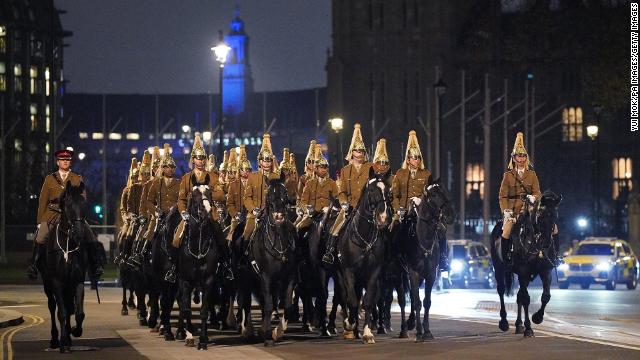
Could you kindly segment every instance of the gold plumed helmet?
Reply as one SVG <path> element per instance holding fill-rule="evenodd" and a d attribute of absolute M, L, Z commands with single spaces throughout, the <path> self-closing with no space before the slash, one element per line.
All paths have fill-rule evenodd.
<path fill-rule="evenodd" d="M 222 172 L 227 171 L 228 160 L 229 156 L 229 152 L 228 150 L 224 150 L 223 153 L 223 159 L 219 167 L 219 171 Z"/>
<path fill-rule="evenodd" d="M 206 167 L 208 171 L 213 171 L 217 170 L 216 167 L 216 157 L 214 154 L 210 154 L 208 158 L 207 166 Z"/>
<path fill-rule="evenodd" d="M 298 175 L 296 163 L 295 156 L 294 152 L 290 154 L 289 168 L 292 174 L 294 175 Z"/>
<path fill-rule="evenodd" d="M 240 171 L 244 169 L 249 169 L 247 170 L 252 171 L 252 167 L 251 163 L 247 158 L 246 150 L 244 144 L 243 144 L 241 145 L 240 146 L 240 152 L 238 156 L 238 170 Z"/>
<path fill-rule="evenodd" d="M 365 152 L 365 159 L 366 157 L 366 147 L 363 140 L 361 133 L 361 127 L 359 123 L 354 124 L 354 130 L 350 146 L 346 157 L 344 158 L 349 162 L 352 158 L 352 152 L 356 150 L 360 150 Z"/>
<path fill-rule="evenodd" d="M 309 147 L 308 152 L 305 159 L 305 163 L 312 162 L 316 161 L 315 160 L 316 142 L 316 140 L 311 140 L 310 143 Z"/>
<path fill-rule="evenodd" d="M 274 159 L 275 157 L 273 153 L 269 134 L 264 134 L 262 143 L 260 151 L 258 155 L 258 160 Z"/>
<path fill-rule="evenodd" d="M 511 169 L 514 167 L 513 156 L 518 155 L 523 155 L 527 156 L 527 160 L 525 165 L 525 169 L 528 169 L 530 165 L 530 159 L 528 158 L 528 154 L 524 144 L 524 139 L 523 134 L 522 132 L 518 132 L 516 136 L 516 138 L 513 149 L 511 155 L 512 156 L 509 162 L 508 168 Z"/>
<path fill-rule="evenodd" d="M 238 170 L 238 164 L 237 160 L 238 148 L 232 148 L 230 151 L 229 157 L 228 159 L 226 168 L 228 173 L 233 173 L 235 174 Z"/>
<path fill-rule="evenodd" d="M 282 161 L 279 166 L 280 170 L 290 170 L 290 152 L 289 148 L 284 148 L 283 150 L 283 154 Z"/>
<path fill-rule="evenodd" d="M 316 148 L 314 157 L 315 165 L 316 167 L 321 166 L 327 166 L 329 165 L 327 159 L 324 157 L 321 144 L 316 144 Z"/>
<path fill-rule="evenodd" d="M 150 176 L 151 174 L 151 153 L 147 150 L 145 150 L 143 155 L 142 162 L 142 163 L 139 168 L 139 178 L 142 180 L 143 175 L 147 175 Z"/>
<path fill-rule="evenodd" d="M 409 139 L 408 137 L 407 147 L 405 155 L 405 160 L 402 166 L 403 169 L 407 169 L 409 165 L 408 164 L 408 158 L 419 158 L 420 160 L 419 169 L 424 169 L 424 161 L 419 144 L 416 133 L 413 129 L 409 133 Z"/>
<path fill-rule="evenodd" d="M 127 185 L 129 188 L 132 184 L 134 179 L 138 178 L 139 174 L 138 163 L 135 157 L 131 159 L 129 174 L 127 181 Z"/>
<path fill-rule="evenodd" d="M 373 162 L 379 162 L 389 164 L 390 160 L 387 153 L 386 143 L 386 139 L 380 139 L 377 143 L 373 160 Z"/>
<path fill-rule="evenodd" d="M 152 170 L 155 174 L 153 170 L 157 170 L 160 166 L 161 160 L 160 150 L 158 146 L 154 146 L 153 148 L 151 164 Z"/>
<path fill-rule="evenodd" d="M 161 166 L 163 167 L 167 166 L 175 168 L 176 166 L 175 162 L 171 155 L 171 149 L 169 144 L 165 142 L 163 149 L 163 154 L 161 162 Z"/>
<path fill-rule="evenodd" d="M 206 160 L 207 158 L 206 152 L 202 144 L 201 138 L 201 134 L 198 132 L 196 132 L 193 147 L 191 153 L 190 168 L 193 168 L 193 161 L 191 161 L 195 158 L 201 158 L 202 160 Z"/>

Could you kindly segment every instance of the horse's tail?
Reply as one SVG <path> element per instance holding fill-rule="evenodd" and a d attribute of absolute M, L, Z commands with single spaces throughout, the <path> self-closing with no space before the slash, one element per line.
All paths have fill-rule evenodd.
<path fill-rule="evenodd" d="M 513 293 L 514 278 L 514 274 L 512 270 L 505 267 L 504 268 L 505 275 L 504 278 L 505 292 L 507 296 L 513 296 L 514 292 Z"/>

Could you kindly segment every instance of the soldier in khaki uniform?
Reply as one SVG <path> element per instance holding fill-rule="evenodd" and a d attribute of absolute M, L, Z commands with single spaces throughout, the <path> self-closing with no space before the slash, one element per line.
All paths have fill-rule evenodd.
<path fill-rule="evenodd" d="M 31 260 L 26 272 L 28 277 L 33 280 L 37 279 L 38 273 L 37 267 L 38 263 L 45 255 L 46 243 L 49 238 L 49 233 L 59 224 L 61 211 L 59 202 L 60 198 L 68 183 L 77 186 L 84 180 L 81 176 L 71 171 L 71 160 L 73 156 L 73 151 L 69 150 L 59 150 L 54 153 L 59 170 L 46 176 L 40 193 L 37 217 L 37 228 L 32 256 Z M 97 262 L 97 248 L 93 243 L 97 241 L 93 236 L 93 232 L 84 221 L 86 227 L 85 232 L 89 238 L 91 244 L 88 248 L 89 259 L 92 265 L 90 272 L 91 278 L 97 278 L 102 275 L 103 271 L 102 267 Z"/>
<path fill-rule="evenodd" d="M 298 187 L 296 192 L 298 197 L 301 197 L 305 184 L 309 179 L 313 178 L 315 170 L 315 161 L 316 141 L 311 139 L 309 147 L 308 152 L 305 159 L 305 165 L 304 174 L 299 177 L 298 183 Z"/>
<path fill-rule="evenodd" d="M 331 198 L 338 197 L 338 189 L 335 181 L 328 176 L 328 160 L 323 156 L 321 148 L 318 146 L 315 164 L 316 169 L 315 176 L 306 182 L 303 192 L 300 198 L 300 206 L 305 212 L 303 218 L 297 225 L 297 230 L 302 230 L 311 225 L 313 216 L 320 211 L 327 212 L 331 205 Z"/>
<path fill-rule="evenodd" d="M 280 171 L 285 174 L 285 182 L 284 184 L 287 191 L 287 195 L 290 203 L 295 203 L 297 200 L 297 192 L 298 182 L 296 178 L 294 177 L 291 165 L 291 156 L 290 152 L 288 148 L 284 148 L 282 161 L 280 165 Z"/>
<path fill-rule="evenodd" d="M 226 194 L 226 187 L 228 183 L 227 178 L 228 171 L 227 171 L 229 152 L 228 150 L 224 150 L 223 153 L 223 159 L 219 167 L 219 182 L 221 185 Z"/>
<path fill-rule="evenodd" d="M 216 166 L 216 158 L 214 154 L 210 154 L 208 158 L 207 166 L 207 170 L 211 172 L 216 173 L 220 178 L 220 174 Z"/>
<path fill-rule="evenodd" d="M 373 169 L 376 174 L 381 175 L 385 174 L 390 171 L 390 160 L 388 156 L 386 145 L 386 140 L 383 138 L 377 142 L 372 165 Z M 392 176 L 388 176 L 388 180 L 386 185 L 391 189 L 392 181 Z"/>
<path fill-rule="evenodd" d="M 336 240 L 346 220 L 350 208 L 355 208 L 359 202 L 362 191 L 368 179 L 370 169 L 372 165 L 367 159 L 366 147 L 362 138 L 360 124 L 354 124 L 354 131 L 348 153 L 345 159 L 350 162 L 340 170 L 338 186 L 339 190 L 339 198 L 341 205 L 341 210 L 330 232 L 331 233 L 323 259 L 326 263 L 333 264 L 334 258 L 333 253 Z"/>
<path fill-rule="evenodd" d="M 518 131 L 508 167 L 509 171 L 504 173 L 499 192 L 499 202 L 503 217 L 502 247 L 505 258 L 505 262 L 509 267 L 512 261 L 511 256 L 511 246 L 510 239 L 511 233 L 519 217 L 524 211 L 524 199 L 532 204 L 541 199 L 541 193 L 538 179 L 536 173 L 532 169 L 527 152 L 524 146 L 523 134 Z M 554 233 L 557 234 L 557 229 L 554 228 Z"/>
<path fill-rule="evenodd" d="M 136 159 L 132 158 L 128 177 L 127 184 L 123 190 L 121 196 L 119 210 L 123 223 L 123 224 L 118 233 L 117 244 L 120 253 L 114 258 L 114 264 L 120 264 L 123 260 L 122 243 L 124 239 L 128 234 L 132 219 L 127 208 L 129 195 L 131 186 L 139 181 L 139 174 L 138 163 Z"/>
<path fill-rule="evenodd" d="M 220 185 L 218 176 L 214 173 L 206 170 L 207 156 L 202 144 L 200 134 L 196 132 L 189 165 L 192 170 L 188 173 L 183 175 L 180 181 L 179 192 L 177 204 L 177 208 L 181 215 L 182 219 L 176 229 L 174 235 L 171 248 L 170 246 L 168 259 L 170 263 L 170 268 L 165 276 L 165 281 L 171 282 L 175 282 L 175 263 L 177 256 L 177 251 L 181 244 L 183 234 L 186 221 L 189 217 L 187 210 L 187 204 L 192 192 L 193 187 L 199 185 L 208 185 L 212 192 L 212 200 L 220 202 L 224 200 L 224 193 Z M 215 208 L 211 211 L 213 220 L 217 221 L 218 217 L 218 213 Z M 195 184 L 192 180 L 192 174 L 195 179 Z M 205 183 L 208 175 L 208 183 Z"/>
<path fill-rule="evenodd" d="M 243 237 L 247 241 L 255 229 L 256 221 L 256 217 L 266 204 L 266 196 L 270 179 L 275 179 L 279 178 L 276 162 L 271 146 L 269 134 L 264 134 L 261 149 L 258 155 L 258 162 L 259 166 L 258 170 L 250 175 L 247 182 L 247 187 L 244 194 L 243 202 L 245 207 L 248 211 Z"/>
<path fill-rule="evenodd" d="M 243 200 L 245 191 L 247 187 L 249 175 L 251 174 L 252 170 L 251 164 L 246 155 L 245 145 L 240 145 L 240 151 L 237 163 L 238 174 L 239 176 L 229 183 L 227 198 L 227 210 L 231 218 L 231 222 L 227 238 L 228 242 L 232 240 L 233 234 L 239 222 L 241 214 L 245 213 L 246 211 Z"/>

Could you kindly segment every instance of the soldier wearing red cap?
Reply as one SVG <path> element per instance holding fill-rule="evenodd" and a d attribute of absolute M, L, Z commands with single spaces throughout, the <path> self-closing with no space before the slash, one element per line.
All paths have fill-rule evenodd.
<path fill-rule="evenodd" d="M 39 203 L 37 217 L 37 227 L 32 258 L 27 270 L 27 276 L 31 279 L 37 279 L 38 274 L 37 265 L 38 261 L 44 256 L 45 245 L 51 230 L 58 224 L 61 211 L 59 204 L 59 198 L 69 181 L 74 185 L 79 185 L 83 178 L 70 170 L 73 151 L 65 149 L 54 152 L 58 170 L 46 176 L 39 198 Z M 102 274 L 102 267 L 98 265 L 93 268 L 93 276 L 99 276 Z M 96 259 L 95 252 L 91 258 Z"/>

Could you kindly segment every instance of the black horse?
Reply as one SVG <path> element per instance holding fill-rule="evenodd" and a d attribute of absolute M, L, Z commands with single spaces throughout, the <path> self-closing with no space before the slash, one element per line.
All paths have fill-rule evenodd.
<path fill-rule="evenodd" d="M 540 276 L 543 286 L 540 309 L 530 318 L 534 323 L 539 324 L 543 321 L 545 308 L 551 297 L 550 292 L 550 287 L 552 279 L 551 273 L 555 265 L 553 260 L 557 254 L 558 250 L 552 234 L 558 215 L 557 209 L 563 197 L 546 190 L 537 204 L 530 204 L 527 199 L 523 199 L 525 208 L 512 230 L 511 239 L 513 246 L 513 265 L 511 269 L 504 266 L 503 255 L 507 249 L 502 249 L 500 242 L 502 231 L 502 222 L 498 222 L 492 232 L 491 253 L 501 306 L 499 328 L 503 331 L 508 331 L 509 327 L 504 302 L 504 294 L 512 295 L 514 274 L 518 274 L 519 288 L 517 296 L 518 314 L 515 324 L 516 328 L 516 334 L 524 334 L 524 338 L 534 336 L 529 317 L 529 311 L 530 297 L 527 289 L 529 284 L 535 277 Z M 523 308 L 525 313 L 524 328 L 521 316 L 521 312 Z"/>
<path fill-rule="evenodd" d="M 98 244 L 93 238 L 93 234 L 85 221 L 85 186 L 82 181 L 77 187 L 68 182 L 61 195 L 59 203 L 61 211 L 59 223 L 51 230 L 46 247 L 46 264 L 40 264 L 44 289 L 48 299 L 48 305 L 51 316 L 51 333 L 50 348 L 59 348 L 61 353 L 71 352 L 71 336 L 80 337 L 83 331 L 82 327 L 85 316 L 83 308 L 84 294 L 84 281 L 93 249 L 89 248 Z M 55 317 L 56 306 L 58 320 L 60 327 L 59 340 Z M 71 314 L 75 314 L 76 325 L 72 328 L 70 323 Z"/>
<path fill-rule="evenodd" d="M 178 274 L 181 298 L 180 303 L 181 314 L 186 322 L 186 327 L 188 332 L 186 345 L 193 346 L 194 342 L 193 338 L 194 328 L 191 322 L 191 294 L 195 288 L 203 291 L 200 313 L 201 324 L 199 340 L 197 346 L 199 350 L 206 350 L 209 341 L 207 332 L 210 306 L 212 303 L 216 277 L 219 268 L 220 246 L 225 239 L 219 222 L 213 220 L 212 213 L 213 209 L 212 192 L 208 185 L 194 185 L 187 206 L 188 220 L 186 220 L 178 260 Z M 204 184 L 209 184 L 209 176 L 207 175 Z M 195 176 L 192 176 L 192 183 L 197 184 Z"/>
<path fill-rule="evenodd" d="M 392 231 L 390 236 L 391 242 L 386 249 L 385 259 L 380 280 L 380 295 L 377 306 L 377 310 L 374 316 L 378 324 L 378 334 L 386 334 L 392 331 L 391 324 L 391 309 L 393 302 L 393 292 L 396 291 L 398 304 L 401 311 L 401 330 L 399 336 L 401 338 L 407 338 L 406 315 L 405 311 L 406 303 L 406 297 L 410 290 L 408 270 L 404 256 L 400 251 L 399 243 L 411 236 L 415 236 L 415 217 L 411 219 L 405 216 Z"/>
<path fill-rule="evenodd" d="M 347 316 L 344 320 L 344 338 L 349 339 L 359 336 L 358 329 L 358 311 L 361 299 L 365 313 L 363 334 L 362 338 L 364 343 L 374 343 L 374 336 L 371 331 L 372 323 L 372 311 L 377 302 L 380 273 L 383 265 L 387 235 L 387 229 L 391 220 L 391 202 L 390 191 L 386 184 L 389 176 L 388 172 L 383 175 L 377 175 L 371 167 L 369 174 L 369 179 L 365 185 L 361 197 L 352 217 L 348 219 L 341 232 L 337 246 L 339 263 L 338 268 L 338 280 L 347 305 Z M 364 297 L 361 295 L 364 289 Z"/>
<path fill-rule="evenodd" d="M 437 275 L 437 270 L 440 253 L 438 238 L 446 233 L 446 224 L 452 224 L 455 214 L 446 190 L 437 180 L 424 188 L 420 203 L 414 210 L 415 222 L 415 233 L 409 232 L 409 236 L 403 240 L 401 246 L 408 266 L 411 292 L 411 315 L 406 327 L 409 331 L 413 329 L 415 320 L 416 334 L 416 342 L 434 339 L 429 327 L 429 312 L 431 304 L 431 294 Z M 422 306 L 419 294 L 419 288 L 424 280 L 425 286 L 425 296 L 423 301 L 424 309 L 424 319 L 419 318 Z"/>
<path fill-rule="evenodd" d="M 126 232 L 119 232 L 119 253 L 122 254 L 122 258 L 117 262 L 120 283 L 122 287 L 121 315 L 125 316 L 129 314 L 129 309 L 135 309 L 136 305 L 134 299 L 135 286 L 132 267 L 125 262 L 132 255 L 133 249 L 134 237 L 137 232 L 138 225 L 136 219 L 130 219 L 130 224 Z M 127 289 L 129 291 L 129 295 L 127 299 Z"/>
<path fill-rule="evenodd" d="M 284 173 L 279 179 L 270 179 L 266 197 L 266 206 L 257 217 L 255 230 L 249 239 L 243 239 L 242 250 L 238 273 L 241 286 L 239 290 L 238 303 L 242 313 L 241 327 L 243 336 L 248 337 L 253 336 L 253 327 L 251 321 L 251 296 L 252 292 L 257 295 L 262 309 L 262 334 L 265 346 L 272 344 L 281 339 L 287 327 L 292 309 L 292 300 L 296 277 L 296 268 L 298 264 L 298 259 L 295 246 L 296 240 L 296 231 L 294 226 L 287 218 L 287 193 L 284 184 Z M 271 331 L 271 318 L 274 308 L 274 302 L 282 292 L 284 296 L 284 313 L 277 328 Z"/>

